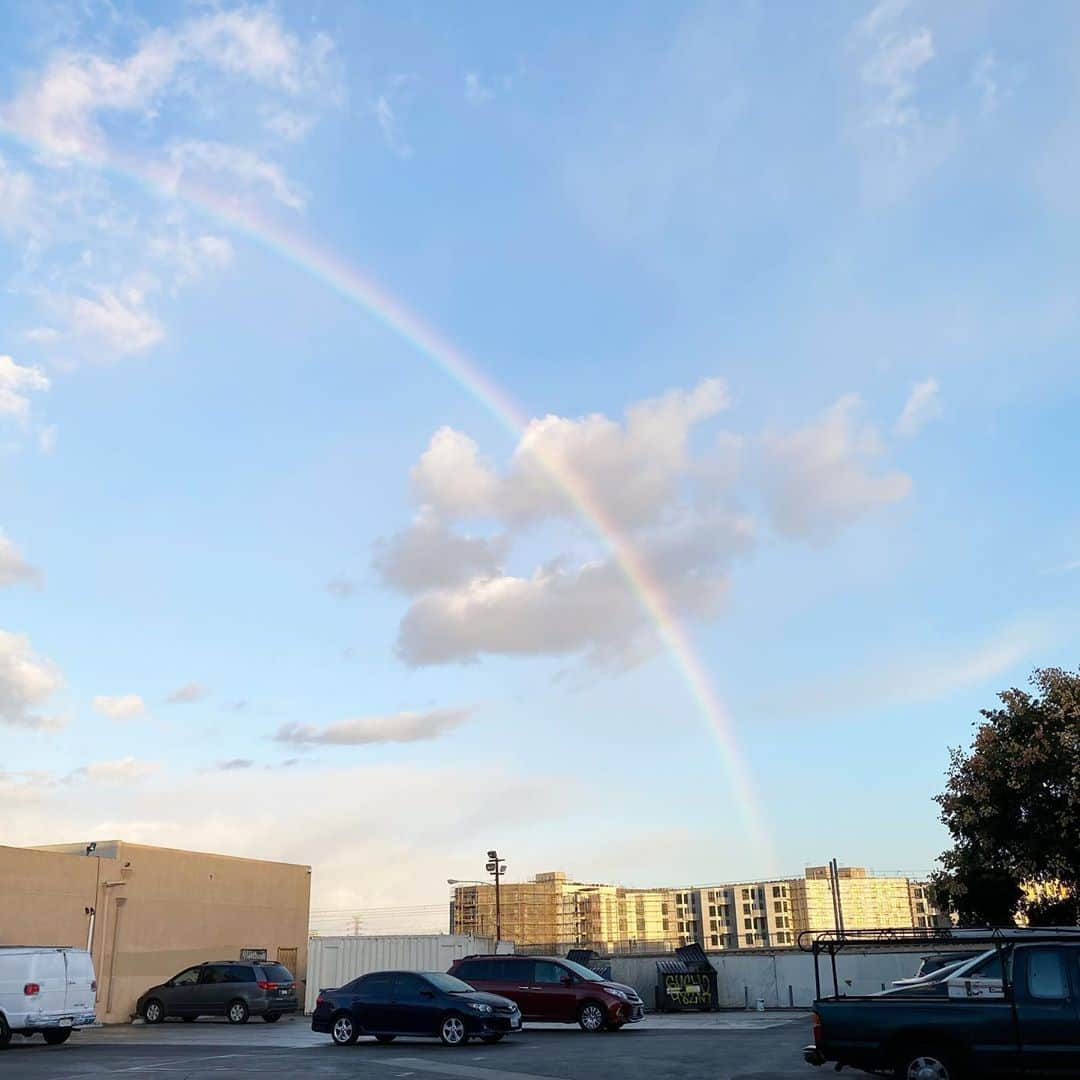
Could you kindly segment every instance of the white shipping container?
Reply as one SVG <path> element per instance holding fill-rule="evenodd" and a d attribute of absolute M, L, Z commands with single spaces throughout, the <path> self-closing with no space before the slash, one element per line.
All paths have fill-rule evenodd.
<path fill-rule="evenodd" d="M 424 935 L 349 936 L 333 937 L 316 936 L 309 939 L 305 1010 L 309 1014 L 313 1012 L 320 989 L 339 987 L 367 972 L 385 970 L 446 971 L 456 959 L 472 954 L 496 952 L 493 940 L 465 935 L 430 934 Z M 512 951 L 512 946 L 503 941 L 498 951 Z"/>

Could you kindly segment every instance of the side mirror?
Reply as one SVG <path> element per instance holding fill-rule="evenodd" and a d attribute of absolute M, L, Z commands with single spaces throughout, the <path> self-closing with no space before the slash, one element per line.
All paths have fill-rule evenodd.
<path fill-rule="evenodd" d="M 572 986 L 574 981 L 573 976 L 567 974 L 562 977 L 561 980 L 562 985 L 567 986 Z"/>

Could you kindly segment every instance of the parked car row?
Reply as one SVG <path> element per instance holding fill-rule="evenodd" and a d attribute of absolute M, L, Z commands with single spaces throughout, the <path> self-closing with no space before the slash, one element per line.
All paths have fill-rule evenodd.
<path fill-rule="evenodd" d="M 644 1005 L 634 988 L 605 979 L 588 968 L 564 958 L 479 955 L 456 960 L 449 972 L 384 971 L 368 973 L 339 988 L 320 990 L 312 1020 L 312 1030 L 329 1034 L 336 1045 L 350 1045 L 363 1035 L 388 1043 L 400 1036 L 438 1037 L 447 1046 L 461 1046 L 474 1038 L 490 1045 L 521 1029 L 524 1021 L 576 1023 L 586 1032 L 613 1030 L 644 1019 Z M 90 954 L 84 949 L 0 946 L 0 1048 L 14 1035 L 41 1035 L 52 1045 L 66 1041 L 74 1030 L 94 1024 L 97 983 Z M 282 964 L 266 961 L 224 960 L 199 963 L 146 990 L 137 1000 L 136 1013 L 148 1024 L 159 1024 L 172 1017 L 191 1022 L 202 1016 L 224 1016 L 231 1024 L 243 1024 L 255 1016 L 270 1024 L 300 1008 L 294 977 Z"/>
<path fill-rule="evenodd" d="M 362 1034 L 387 1043 L 402 1035 L 437 1037 L 447 1046 L 462 1046 L 475 1037 L 486 1043 L 497 1043 L 507 1034 L 520 1030 L 524 1021 L 578 1023 L 585 1032 L 615 1030 L 644 1018 L 644 1005 L 634 988 L 607 980 L 582 965 L 559 957 L 470 956 L 454 962 L 448 974 L 401 971 L 374 972 L 362 976 L 340 988 L 320 990 L 312 1020 L 312 1030 L 329 1034 L 336 1045 L 352 1045 Z"/>

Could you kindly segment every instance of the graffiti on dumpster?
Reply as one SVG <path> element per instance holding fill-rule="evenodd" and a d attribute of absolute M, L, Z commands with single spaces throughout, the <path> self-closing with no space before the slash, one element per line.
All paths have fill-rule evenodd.
<path fill-rule="evenodd" d="M 664 978 L 665 993 L 674 1004 L 698 1009 L 711 1006 L 711 990 L 708 980 L 702 978 L 700 973 L 665 973 Z"/>

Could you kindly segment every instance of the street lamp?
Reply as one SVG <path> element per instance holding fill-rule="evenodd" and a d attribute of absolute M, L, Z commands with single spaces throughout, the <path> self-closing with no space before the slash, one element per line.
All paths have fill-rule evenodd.
<path fill-rule="evenodd" d="M 501 941 L 501 916 L 500 893 L 500 877 L 506 873 L 506 865 L 495 850 L 488 850 L 487 855 L 487 861 L 485 867 L 488 873 L 494 876 L 496 908 L 496 947 Z"/>

